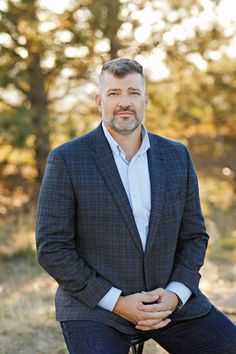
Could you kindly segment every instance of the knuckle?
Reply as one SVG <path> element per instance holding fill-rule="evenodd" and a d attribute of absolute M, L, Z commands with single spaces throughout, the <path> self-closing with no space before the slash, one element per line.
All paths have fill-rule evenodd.
<path fill-rule="evenodd" d="M 159 328 L 163 328 L 165 326 L 165 322 L 163 321 L 159 323 Z"/>
<path fill-rule="evenodd" d="M 164 312 L 163 313 L 163 317 L 165 318 L 170 314 L 168 313 L 170 312 L 166 311 Z"/>

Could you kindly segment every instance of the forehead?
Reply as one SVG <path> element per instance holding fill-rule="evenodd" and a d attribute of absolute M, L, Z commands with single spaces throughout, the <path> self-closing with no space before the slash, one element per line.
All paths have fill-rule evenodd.
<path fill-rule="evenodd" d="M 108 72 L 104 72 L 101 77 L 100 80 L 100 89 L 103 91 L 109 91 L 107 90 L 115 89 L 126 90 L 130 88 L 135 88 L 141 90 L 145 89 L 144 88 L 144 84 L 143 77 L 138 73 L 130 73 L 126 75 L 123 77 L 115 77 L 112 73 Z"/>

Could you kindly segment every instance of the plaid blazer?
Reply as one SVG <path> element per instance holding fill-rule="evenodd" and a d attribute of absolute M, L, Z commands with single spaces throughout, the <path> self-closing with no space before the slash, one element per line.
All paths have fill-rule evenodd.
<path fill-rule="evenodd" d="M 111 151 L 100 124 L 96 129 L 85 135 L 64 144 L 50 152 L 40 192 L 37 211 L 36 232 L 38 260 L 41 265 L 59 284 L 56 294 L 56 320 L 71 320 L 75 319 L 100 321 L 112 326 L 125 333 L 134 333 L 134 325 L 113 313 L 98 307 L 97 304 L 113 285 L 121 290 L 123 295 L 165 287 L 170 280 L 182 282 L 194 292 L 182 310 L 172 314 L 172 320 L 184 320 L 204 315 L 210 310 L 211 304 L 198 288 L 200 276 L 199 270 L 203 263 L 208 239 L 200 206 L 197 177 L 189 154 L 185 146 L 180 143 L 149 133 L 150 149 L 147 151 L 151 186 L 151 209 L 149 229 L 145 252 L 143 251 L 141 242 L 130 205 Z"/>

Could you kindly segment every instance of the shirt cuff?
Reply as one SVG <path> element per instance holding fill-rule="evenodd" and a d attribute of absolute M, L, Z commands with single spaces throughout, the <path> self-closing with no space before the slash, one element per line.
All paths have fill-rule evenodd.
<path fill-rule="evenodd" d="M 116 303 L 122 292 L 122 291 L 114 287 L 113 286 L 99 302 L 97 305 L 102 308 L 104 309 L 112 312 L 114 307 L 115 307 Z"/>
<path fill-rule="evenodd" d="M 182 306 L 180 307 L 183 307 L 190 297 L 192 293 L 192 291 L 186 286 L 183 283 L 175 281 L 172 281 L 167 285 L 165 289 L 174 292 L 179 297 L 182 303 Z"/>

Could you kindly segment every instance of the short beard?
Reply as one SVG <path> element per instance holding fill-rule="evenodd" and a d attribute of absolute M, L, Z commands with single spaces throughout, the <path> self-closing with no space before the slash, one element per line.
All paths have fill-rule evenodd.
<path fill-rule="evenodd" d="M 129 129 L 121 128 L 120 128 L 116 125 L 116 121 L 115 118 L 110 119 L 112 120 L 106 120 L 105 118 L 105 121 L 112 129 L 113 130 L 118 133 L 122 135 L 127 136 L 131 134 L 140 126 L 142 122 L 136 118 L 134 122 L 135 123 L 133 127 Z"/>

